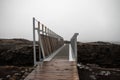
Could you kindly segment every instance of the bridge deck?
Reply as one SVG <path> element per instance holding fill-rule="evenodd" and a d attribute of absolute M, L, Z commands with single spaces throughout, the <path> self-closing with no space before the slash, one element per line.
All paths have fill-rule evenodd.
<path fill-rule="evenodd" d="M 42 64 L 42 66 L 37 66 L 36 69 L 31 72 L 25 79 L 26 80 L 79 80 L 78 76 L 77 69 L 75 61 L 69 61 L 69 45 L 65 45 L 65 47 L 54 57 L 51 61 L 47 61 Z"/>

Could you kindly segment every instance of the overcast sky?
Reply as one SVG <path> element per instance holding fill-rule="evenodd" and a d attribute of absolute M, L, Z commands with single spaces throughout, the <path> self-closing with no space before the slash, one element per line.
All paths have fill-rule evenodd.
<path fill-rule="evenodd" d="M 32 17 L 35 17 L 49 28 L 63 37 L 68 40 L 72 37 L 75 32 L 79 33 L 79 35 L 78 40 L 83 42 L 90 41 L 120 41 L 120 0 L 0 0 L 0 38 L 23 38 L 27 39 L 32 40 L 33 35 L 32 32 Z"/>

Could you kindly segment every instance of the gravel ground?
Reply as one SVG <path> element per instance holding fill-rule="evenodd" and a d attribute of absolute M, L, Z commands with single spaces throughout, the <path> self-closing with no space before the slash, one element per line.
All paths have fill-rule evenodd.
<path fill-rule="evenodd" d="M 0 66 L 0 80 L 23 80 L 28 74 L 29 73 L 34 69 L 31 67 L 25 67 L 11 66 Z"/>
<path fill-rule="evenodd" d="M 78 64 L 78 69 L 80 80 L 120 80 L 120 69 L 116 68 L 102 68 L 97 65 L 93 64 L 84 65 L 82 64 Z"/>

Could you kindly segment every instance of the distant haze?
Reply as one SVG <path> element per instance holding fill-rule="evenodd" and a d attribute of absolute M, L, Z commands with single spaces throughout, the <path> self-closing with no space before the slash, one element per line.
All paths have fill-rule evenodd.
<path fill-rule="evenodd" d="M 79 33 L 79 35 L 78 40 L 83 42 L 90 41 L 120 41 L 120 0 L 0 0 L 0 38 L 23 38 L 27 39 L 32 40 L 33 36 L 32 31 L 32 17 L 35 17 L 49 28 L 66 39 L 66 40 L 70 40 L 74 33 Z"/>

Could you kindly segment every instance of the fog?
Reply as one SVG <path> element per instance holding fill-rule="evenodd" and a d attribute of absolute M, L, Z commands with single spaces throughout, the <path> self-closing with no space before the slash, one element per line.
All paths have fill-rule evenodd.
<path fill-rule="evenodd" d="M 32 26 L 32 18 L 34 17 L 44 24 L 49 28 L 55 32 L 63 37 L 64 37 L 65 40 L 69 40 L 73 35 L 75 33 L 79 33 L 78 41 L 84 42 L 89 41 L 120 41 L 120 0 L 0 0 L 0 38 L 23 38 L 27 39 L 32 40 L 33 36 L 32 31 L 33 27 Z"/>

